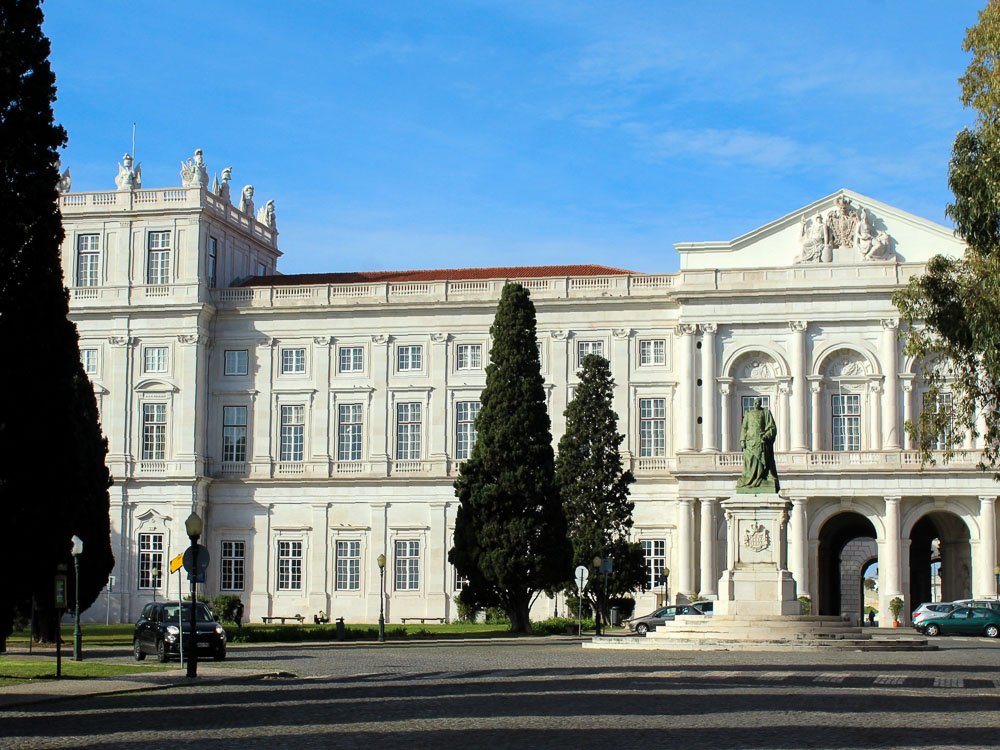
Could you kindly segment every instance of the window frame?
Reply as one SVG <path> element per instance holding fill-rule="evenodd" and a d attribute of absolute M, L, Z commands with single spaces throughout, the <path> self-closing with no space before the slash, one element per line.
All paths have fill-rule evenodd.
<path fill-rule="evenodd" d="M 244 405 L 223 405 L 222 462 L 227 463 L 246 463 L 248 454 L 248 439 L 249 433 L 248 426 L 248 407 Z M 242 422 L 236 421 L 230 417 L 236 417 L 238 412 L 242 412 Z M 242 438 L 239 437 L 242 431 Z"/>
<path fill-rule="evenodd" d="M 650 338 L 648 339 L 640 339 L 638 346 L 638 367 L 660 367 L 666 365 L 666 339 L 660 338 Z"/>
<path fill-rule="evenodd" d="M 220 591 L 246 591 L 246 540 L 222 539 L 220 543 Z M 227 544 L 231 546 L 227 554 Z"/>
<path fill-rule="evenodd" d="M 667 539 L 650 537 L 639 539 L 643 553 L 646 572 L 646 591 L 655 591 L 657 587 L 656 581 L 659 575 L 659 571 L 666 567 L 667 555 Z"/>
<path fill-rule="evenodd" d="M 249 349 L 230 349 L 224 351 L 223 374 L 226 377 L 230 377 L 247 376 L 249 372 Z M 233 369 L 236 371 L 230 371 L 230 355 L 236 355 L 243 354 L 243 362 L 242 373 L 237 366 Z M 239 357 L 233 357 L 234 364 L 239 365 Z"/>
<path fill-rule="evenodd" d="M 364 347 L 360 345 L 344 345 L 337 348 L 337 372 L 340 374 L 358 374 L 364 372 L 365 360 L 365 356 Z M 345 363 L 350 366 L 345 369 Z"/>
<path fill-rule="evenodd" d="M 76 236 L 76 266 L 75 281 L 77 287 L 96 287 L 101 285 L 100 262 L 101 255 L 100 240 L 101 235 L 97 233 L 81 233 Z M 83 247 L 92 240 L 95 247 Z"/>
<path fill-rule="evenodd" d="M 478 435 L 475 424 L 482 407 L 480 400 L 462 400 L 455 402 L 455 460 L 460 461 L 468 460 L 474 448 Z M 466 414 L 462 415 L 464 410 Z"/>
<path fill-rule="evenodd" d="M 139 532 L 137 542 L 137 590 L 159 590 L 162 586 L 164 570 L 164 534 L 160 532 Z M 152 574 L 155 569 L 157 574 Z"/>
<path fill-rule="evenodd" d="M 277 539 L 275 588 L 277 592 L 302 591 L 304 587 L 304 570 L 305 548 L 304 541 L 300 539 Z"/>
<path fill-rule="evenodd" d="M 209 288 L 215 288 L 217 284 L 218 254 L 218 240 L 213 236 L 209 235 L 207 242 L 207 257 L 206 278 Z"/>
<path fill-rule="evenodd" d="M 163 374 L 169 372 L 169 367 L 170 357 L 169 346 L 157 344 L 151 345 L 143 346 L 142 368 L 144 374 Z"/>
<path fill-rule="evenodd" d="M 357 462 L 363 460 L 364 450 L 364 404 L 360 402 L 345 402 L 336 404 L 337 414 L 337 462 Z"/>
<path fill-rule="evenodd" d="M 455 347 L 455 363 L 456 371 L 477 371 L 483 369 L 483 344 L 471 342 L 469 343 L 458 343 Z"/>
<path fill-rule="evenodd" d="M 99 350 L 94 347 L 84 347 L 79 350 L 81 365 L 85 374 L 89 375 L 98 375 L 99 363 Z"/>
<path fill-rule="evenodd" d="M 393 550 L 393 590 L 399 592 L 419 592 L 421 588 L 420 562 L 421 548 L 421 540 L 410 538 L 394 539 Z M 400 554 L 401 548 L 405 554 Z M 404 585 L 400 586 L 401 580 Z"/>
<path fill-rule="evenodd" d="M 423 368 L 423 345 L 419 344 L 398 344 L 396 348 L 396 364 L 397 372 L 422 372 Z M 406 365 L 404 368 L 404 352 L 405 354 Z"/>
<path fill-rule="evenodd" d="M 280 375 L 306 375 L 306 347 L 281 347 L 279 357 Z"/>
<path fill-rule="evenodd" d="M 340 592 L 361 592 L 361 570 L 362 544 L 360 539 L 336 539 L 334 546 L 334 590 Z M 342 554 L 342 547 L 347 551 Z"/>
<path fill-rule="evenodd" d="M 150 286 L 162 286 L 169 285 L 171 281 L 171 259 L 172 245 L 171 230 L 152 230 L 147 232 L 146 255 L 146 284 Z M 160 245 L 154 240 L 165 239 L 165 245 Z"/>
<path fill-rule="evenodd" d="M 651 396 L 638 398 L 638 446 L 637 455 L 641 458 L 661 458 L 667 455 L 666 423 L 667 419 L 667 398 L 658 396 Z M 650 406 L 650 414 L 644 414 L 644 406 Z"/>
<path fill-rule="evenodd" d="M 424 411 L 422 401 L 400 401 L 395 404 L 395 424 L 396 448 L 395 459 L 399 461 L 411 461 L 422 460 L 422 432 Z M 405 431 L 401 428 L 406 427 Z"/>
<path fill-rule="evenodd" d="M 862 414 L 861 393 L 840 392 L 831 394 L 831 419 L 830 423 L 831 435 L 831 450 L 838 452 L 861 452 L 863 443 L 862 432 Z M 842 442 L 838 448 L 838 421 L 842 422 L 839 435 Z M 856 442 L 850 439 L 856 437 Z M 849 411 L 844 411 L 846 406 Z"/>
<path fill-rule="evenodd" d="M 162 401 L 143 401 L 140 406 L 142 415 L 141 426 L 141 461 L 164 461 L 167 453 L 167 430 L 169 419 L 167 412 L 167 403 Z M 157 417 L 155 421 L 150 417 Z"/>
<path fill-rule="evenodd" d="M 582 360 L 587 356 L 591 354 L 596 354 L 604 358 L 605 343 L 603 339 L 579 339 L 576 343 L 576 356 L 577 354 L 576 369 L 582 368 Z M 584 352 L 585 347 L 588 351 Z"/>
<path fill-rule="evenodd" d="M 278 461 L 284 463 L 302 463 L 305 453 L 304 448 L 306 408 L 304 403 L 278 404 L 279 416 L 278 422 L 279 432 L 279 452 Z M 301 410 L 300 414 L 296 414 L 295 410 Z M 289 415 L 287 422 L 285 414 Z"/>

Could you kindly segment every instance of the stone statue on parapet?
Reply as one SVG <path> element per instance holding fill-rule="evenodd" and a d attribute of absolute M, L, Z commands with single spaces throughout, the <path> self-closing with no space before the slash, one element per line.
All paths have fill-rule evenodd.
<path fill-rule="evenodd" d="M 207 187 L 208 183 L 208 174 L 206 165 L 203 158 L 203 153 L 202 149 L 196 149 L 192 158 L 181 162 L 180 174 L 183 187 Z"/>
<path fill-rule="evenodd" d="M 133 158 L 129 153 L 125 153 L 122 158 L 122 162 L 118 166 L 118 173 L 115 179 L 118 191 L 127 191 L 136 190 L 141 188 L 141 166 L 138 162 L 133 165 Z"/>
<path fill-rule="evenodd" d="M 276 229 L 276 219 L 275 204 L 274 200 L 268 200 L 258 213 L 257 218 L 258 222 L 273 229 Z"/>
<path fill-rule="evenodd" d="M 56 166 L 57 170 L 59 173 L 59 178 L 57 182 L 57 190 L 59 194 L 64 194 L 70 192 L 71 188 L 71 177 L 69 168 L 62 172 L 61 161 L 57 157 Z"/>
<path fill-rule="evenodd" d="M 740 440 L 743 453 L 743 471 L 736 484 L 738 494 L 773 494 L 778 492 L 779 484 L 775 464 L 773 447 L 777 432 L 775 420 L 769 409 L 763 406 L 761 399 L 756 399 L 753 408 L 748 410 L 744 415 L 741 429 Z"/>
<path fill-rule="evenodd" d="M 829 253 L 830 233 L 821 213 L 817 213 L 814 219 L 809 222 L 804 214 L 801 220 L 799 241 L 801 252 L 795 262 L 802 263 L 816 263 L 830 261 Z"/>
<path fill-rule="evenodd" d="M 222 170 L 222 179 L 220 183 L 218 175 L 215 176 L 212 187 L 212 192 L 222 200 L 227 203 L 231 203 L 230 190 L 229 182 L 231 181 L 232 171 L 232 167 L 227 167 Z"/>
<path fill-rule="evenodd" d="M 252 218 L 254 215 L 255 208 L 253 199 L 254 193 L 254 189 L 252 185 L 248 185 L 243 188 L 239 206 L 239 210 Z"/>

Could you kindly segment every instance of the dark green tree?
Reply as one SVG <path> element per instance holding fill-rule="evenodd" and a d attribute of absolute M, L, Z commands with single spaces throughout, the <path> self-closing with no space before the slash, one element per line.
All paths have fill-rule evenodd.
<path fill-rule="evenodd" d="M 106 445 L 100 431 L 93 391 L 80 363 L 76 328 L 68 319 L 68 297 L 64 287 L 59 253 L 64 234 L 57 205 L 58 149 L 66 143 L 65 131 L 54 123 L 52 105 L 55 98 L 54 76 L 48 62 L 50 46 L 41 29 L 43 17 L 37 0 L 0 0 L 0 200 L 5 216 L 0 225 L 0 335 L 10 355 L 0 359 L 0 506 L 4 519 L 0 535 L 0 651 L 16 617 L 25 615 L 35 601 L 42 636 L 55 637 L 57 623 L 52 585 L 59 566 L 66 565 L 71 598 L 74 591 L 71 538 L 75 533 L 85 541 L 81 560 L 80 601 L 84 608 L 95 600 L 112 568 L 108 492 L 110 481 L 105 465 Z"/>
<path fill-rule="evenodd" d="M 905 425 L 926 460 L 931 460 L 931 449 L 943 439 L 947 444 L 946 461 L 968 428 L 983 433 L 986 441 L 979 465 L 999 478 L 997 449 L 1000 444 L 1000 341 L 997 323 L 1000 318 L 1000 65 L 1000 1 L 991 0 L 979 15 L 978 23 L 968 29 L 963 48 L 973 56 L 961 83 L 963 103 L 976 111 L 975 125 L 957 134 L 949 169 L 949 185 L 956 199 L 946 210 L 968 247 L 964 258 L 937 256 L 930 260 L 924 274 L 914 278 L 893 297 L 905 323 L 906 353 L 919 358 L 928 390 L 919 419 Z M 984 430 L 978 429 L 977 411 L 983 415 Z M 945 391 L 951 392 L 950 404 L 940 396 Z"/>
<path fill-rule="evenodd" d="M 493 340 L 477 424 L 477 439 L 469 459 L 463 463 L 455 487 L 460 503 L 456 516 L 455 542 L 448 559 L 469 582 L 460 594 L 464 607 L 500 607 L 508 614 L 512 631 L 530 632 L 529 607 L 540 592 L 553 589 L 567 579 L 571 550 L 566 535 L 566 521 L 554 479 L 554 460 L 550 425 L 536 340 L 536 314 L 527 289 L 517 283 L 504 286 L 491 332 Z"/>
<path fill-rule="evenodd" d="M 634 505 L 629 498 L 629 485 L 635 481 L 631 472 L 623 469 L 620 447 L 625 437 L 617 429 L 617 416 L 612 407 L 614 386 L 608 361 L 598 355 L 587 355 L 581 363 L 578 387 L 566 410 L 566 430 L 559 442 L 556 464 L 556 477 L 567 521 L 568 534 L 573 548 L 573 564 L 591 568 L 591 574 L 584 595 L 599 617 L 607 618 L 608 603 L 641 587 L 646 579 L 644 556 L 640 544 L 630 541 Z M 613 571 L 605 577 L 590 567 L 596 557 L 613 560 Z"/>

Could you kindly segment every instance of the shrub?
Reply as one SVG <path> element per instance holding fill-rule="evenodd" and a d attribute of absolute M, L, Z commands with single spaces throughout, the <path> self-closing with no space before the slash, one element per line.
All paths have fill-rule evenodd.
<path fill-rule="evenodd" d="M 490 607 L 485 610 L 486 615 L 485 624 L 509 625 L 510 621 L 505 611 L 498 607 Z"/>
<path fill-rule="evenodd" d="M 894 597 L 889 603 L 889 608 L 895 622 L 899 622 L 899 615 L 903 607 L 904 601 L 899 597 Z"/>
<path fill-rule="evenodd" d="M 464 603 L 461 592 L 455 596 L 453 600 L 456 606 L 458 622 L 465 622 L 470 623 L 475 622 L 481 610 L 478 606 L 470 605 Z"/>
<path fill-rule="evenodd" d="M 579 625 L 579 620 L 571 618 L 557 617 L 553 617 L 538 622 L 532 623 L 532 633 L 539 636 L 552 635 L 561 635 L 569 633 L 576 633 Z M 594 621 L 588 618 L 583 620 L 583 627 L 585 630 L 594 628 Z"/>
<path fill-rule="evenodd" d="M 238 595 L 232 594 L 220 594 L 212 599 L 210 605 L 211 610 L 220 621 L 231 622 L 235 622 L 235 612 L 237 607 L 242 605 L 241 599 Z"/>
<path fill-rule="evenodd" d="M 799 596 L 798 599 L 800 605 L 801 615 L 810 615 L 812 610 L 811 599 L 807 596 Z"/>

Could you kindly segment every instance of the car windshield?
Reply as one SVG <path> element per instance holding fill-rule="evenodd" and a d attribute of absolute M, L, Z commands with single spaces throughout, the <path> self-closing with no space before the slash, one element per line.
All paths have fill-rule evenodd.
<path fill-rule="evenodd" d="M 184 623 L 190 622 L 191 612 L 191 602 L 185 602 L 180 605 L 174 604 L 164 606 L 163 615 L 165 621 L 178 621 L 179 616 Z M 210 622 L 215 620 L 208 608 L 203 603 L 198 603 L 195 610 L 196 620 L 202 622 Z"/>

